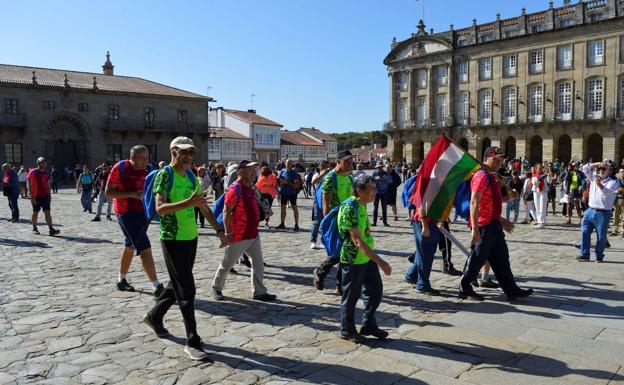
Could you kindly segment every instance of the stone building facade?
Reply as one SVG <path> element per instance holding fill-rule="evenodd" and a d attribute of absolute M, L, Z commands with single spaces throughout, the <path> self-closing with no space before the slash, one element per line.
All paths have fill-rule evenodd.
<path fill-rule="evenodd" d="M 33 166 L 37 157 L 44 156 L 49 159 L 49 163 L 62 167 L 79 163 L 93 166 L 105 161 L 115 161 L 126 158 L 131 147 L 136 144 L 145 144 L 149 149 L 152 163 L 170 159 L 169 144 L 174 137 L 180 135 L 191 137 L 198 148 L 197 161 L 206 161 L 208 144 L 207 113 L 207 97 L 139 78 L 114 75 L 113 66 L 107 53 L 107 59 L 103 66 L 103 74 L 10 65 L 0 65 L 0 148 L 0 160 Z"/>
<path fill-rule="evenodd" d="M 419 163 L 441 134 L 447 134 L 476 157 L 481 158 L 483 150 L 490 145 L 498 145 L 511 157 L 526 157 L 533 162 L 558 159 L 562 161 L 610 158 L 621 163 L 624 153 L 624 0 L 592 0 L 554 9 L 552 1 L 548 10 L 531 14 L 522 11 L 518 17 L 502 20 L 498 14 L 494 22 L 478 25 L 475 19 L 472 26 L 457 30 L 451 25 L 448 31 L 439 33 L 426 32 L 422 20 L 418 26 L 418 32 L 400 43 L 393 39 L 390 52 L 384 61 L 388 69 L 390 92 L 390 120 L 383 126 L 389 138 L 388 144 L 390 156 L 396 161 L 404 159 L 411 163 Z"/>

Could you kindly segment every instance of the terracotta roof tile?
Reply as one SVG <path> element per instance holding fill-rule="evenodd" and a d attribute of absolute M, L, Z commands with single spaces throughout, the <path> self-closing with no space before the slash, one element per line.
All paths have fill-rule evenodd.
<path fill-rule="evenodd" d="M 284 126 L 269 119 L 263 117 L 259 115 L 254 112 L 235 110 L 227 109 L 223 109 L 224 112 L 250 124 L 259 124 L 273 126 L 282 127 Z"/>
<path fill-rule="evenodd" d="M 69 88 L 80 89 L 93 89 L 93 78 L 96 77 L 97 87 L 99 91 L 121 92 L 156 95 L 207 99 L 204 96 L 136 77 L 123 76 L 55 69 L 0 64 L 0 84 L 32 84 L 33 71 L 34 71 L 38 85 L 65 88 L 65 75 L 67 75 Z"/>
<path fill-rule="evenodd" d="M 288 131 L 283 129 L 280 133 L 281 140 L 287 142 L 287 144 L 323 147 L 323 144 L 312 139 L 304 135 L 299 132 Z"/>
<path fill-rule="evenodd" d="M 338 142 L 337 141 L 337 139 L 332 136 L 321 131 L 315 128 L 308 128 L 302 127 L 297 131 L 299 132 L 307 134 L 322 141 Z"/>
<path fill-rule="evenodd" d="M 251 140 L 251 139 L 245 136 L 230 129 L 222 127 L 211 127 L 210 130 L 214 133 L 214 137 L 219 138 L 240 139 L 244 139 Z"/>

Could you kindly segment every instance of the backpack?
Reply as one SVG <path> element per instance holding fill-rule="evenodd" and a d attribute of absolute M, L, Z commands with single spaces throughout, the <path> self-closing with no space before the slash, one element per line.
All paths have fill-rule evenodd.
<path fill-rule="evenodd" d="M 471 190 L 470 185 L 471 179 L 464 181 L 458 186 L 454 200 L 453 204 L 455 211 L 457 215 L 467 221 L 470 217 L 470 210 Z M 490 175 L 486 173 L 486 185 L 490 186 L 491 180 Z M 486 171 L 480 170 L 476 172 L 484 172 Z"/>
<path fill-rule="evenodd" d="M 323 207 L 322 202 L 323 202 L 322 198 L 323 194 L 322 190 L 322 186 L 325 178 L 331 175 L 332 179 L 333 177 L 333 182 L 335 190 L 337 191 L 337 176 L 334 170 L 332 170 L 322 178 L 321 179 L 319 183 L 318 187 L 315 192 L 314 204 L 316 205 L 317 209 L 322 211 Z M 348 175 L 351 181 L 351 183 L 353 183 L 353 179 L 352 175 Z"/>
<path fill-rule="evenodd" d="M 347 235 L 343 239 L 340 235 L 338 229 L 338 213 L 343 204 L 350 204 L 356 211 L 356 217 L 357 219 L 358 205 L 353 199 L 347 199 L 339 205 L 333 208 L 322 220 L 320 226 L 321 239 L 327 254 L 330 257 L 339 257 L 343 242 Z"/>
<path fill-rule="evenodd" d="M 214 216 L 221 227 L 223 227 L 223 211 L 225 204 L 225 199 L 226 191 L 215 201 L 212 207 L 213 216 Z M 233 182 L 228 189 L 228 190 L 234 187 L 237 193 L 237 199 L 241 199 L 241 191 L 240 186 L 238 182 Z"/>
<path fill-rule="evenodd" d="M 408 199 L 412 196 L 414 190 L 416 178 L 417 178 L 417 175 L 415 175 L 406 180 L 403 187 L 401 195 L 401 199 L 404 207 L 408 208 L 412 206 Z"/>
<path fill-rule="evenodd" d="M 159 217 L 156 211 L 155 202 L 155 195 L 153 191 L 153 183 L 156 176 L 160 169 L 155 169 L 148 163 L 148 170 L 150 170 L 144 181 L 144 191 L 142 201 L 146 218 L 149 224 L 153 219 L 158 220 Z M 167 191 L 170 192 L 173 186 L 174 177 L 173 170 L 169 164 L 163 167 L 169 173 L 169 179 Z M 195 176 L 191 170 L 187 169 L 187 176 L 191 181 L 193 188 L 196 189 L 196 183 Z M 126 160 L 119 161 L 120 178 L 123 179 L 123 175 L 125 171 Z"/>

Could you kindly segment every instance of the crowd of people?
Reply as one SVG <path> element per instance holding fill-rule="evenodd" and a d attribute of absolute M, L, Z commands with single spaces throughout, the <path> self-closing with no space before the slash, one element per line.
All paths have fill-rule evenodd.
<path fill-rule="evenodd" d="M 3 166 L 3 191 L 8 200 L 13 222 L 19 222 L 19 198 L 31 200 L 33 233 L 38 234 L 38 212 L 43 210 L 50 236 L 59 235 L 50 215 L 51 196 L 58 188 L 58 181 L 74 182 L 84 212 L 93 213 L 93 203 L 98 202 L 93 222 L 101 221 L 102 211 L 107 204 L 106 219 L 113 221 L 111 207 L 124 239 L 116 285 L 120 291 L 136 291 L 127 276 L 134 256 L 138 256 L 152 288 L 155 304 L 142 320 L 161 338 L 170 335 L 164 324 L 165 313 L 177 302 L 182 314 L 187 340 L 184 351 L 193 360 L 207 360 L 197 328 L 194 309 L 195 289 L 193 270 L 199 239 L 198 228 L 209 224 L 216 233 L 224 252 L 212 282 L 212 298 L 217 301 L 225 300 L 223 292 L 227 278 L 238 261 L 250 268 L 250 290 L 252 299 L 260 301 L 276 301 L 264 283 L 264 265 L 259 225 L 269 227 L 274 199 L 279 197 L 280 215 L 276 230 L 284 230 L 289 206 L 293 215 L 294 231 L 300 231 L 297 198 L 300 193 L 313 200 L 311 214 L 310 249 L 320 248 L 319 238 L 324 239 L 324 219 L 335 218 L 337 233 L 341 240 L 338 252 L 328 256 L 311 272 L 313 286 L 318 290 L 325 290 L 325 281 L 333 266 L 337 267 L 335 290 L 341 295 L 340 338 L 360 343 L 368 336 L 384 339 L 389 335 L 376 324 L 375 312 L 382 299 L 383 285 L 380 271 L 389 276 L 393 268 L 376 253 L 372 229 L 380 218 L 384 226 L 390 226 L 387 207 L 391 208 L 394 221 L 398 221 L 397 196 L 399 187 L 410 178 L 418 175 L 418 168 L 379 160 L 370 176 L 359 163 L 353 171 L 353 155 L 347 150 L 339 152 L 334 164 L 324 160 L 300 173 L 289 158 L 271 168 L 268 164 L 245 160 L 223 164 L 197 164 L 193 162 L 196 148 L 190 138 L 176 137 L 170 144 L 171 161 L 152 166 L 147 146 L 136 145 L 131 149 L 128 158 L 114 163 L 104 163 L 92 170 L 86 165 L 69 170 L 66 166 L 62 174 L 53 166 L 48 172 L 46 159 L 40 156 L 34 169 L 16 168 L 6 162 Z M 435 253 L 439 248 L 443 257 L 443 273 L 461 277 L 458 287 L 458 297 L 485 300 L 475 287 L 500 287 L 510 300 L 531 295 L 533 290 L 518 287 L 511 269 L 505 235 L 512 232 L 516 224 L 532 224 L 541 231 L 548 227 L 549 206 L 553 216 L 561 213 L 570 225 L 575 211 L 581 226 L 578 261 L 589 261 L 591 233 L 597 233 L 596 262 L 603 262 L 610 219 L 614 219 L 612 235 L 624 234 L 624 168 L 616 170 L 614 162 L 559 162 L 530 164 L 526 159 L 507 159 L 499 147 L 491 147 L 484 150 L 482 167 L 470 180 L 470 214 L 466 219 L 457 217 L 437 223 L 421 208 L 410 207 L 409 214 L 416 246 L 403 279 L 422 295 L 440 295 L 429 281 Z M 454 239 L 450 225 L 465 220 L 471 230 L 471 244 L 464 271 L 457 270 L 452 263 L 451 252 Z M 147 228 L 157 216 L 160 243 L 169 279 L 166 287 L 158 278 Z M 355 307 L 361 297 L 365 303 L 360 330 L 355 327 Z M 525 207 L 526 217 L 519 223 L 520 204 Z M 374 204 L 372 222 L 367 211 L 367 204 Z M 492 269 L 497 283 L 489 276 Z"/>

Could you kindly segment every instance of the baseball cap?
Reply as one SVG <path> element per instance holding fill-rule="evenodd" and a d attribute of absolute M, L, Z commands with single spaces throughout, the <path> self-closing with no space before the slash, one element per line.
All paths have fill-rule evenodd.
<path fill-rule="evenodd" d="M 251 167 L 260 165 L 260 163 L 247 160 L 241 160 L 238 164 L 238 168 Z"/>
<path fill-rule="evenodd" d="M 494 146 L 492 146 L 485 149 L 483 157 L 485 158 L 492 157 L 504 157 L 504 153 L 501 148 Z"/>
<path fill-rule="evenodd" d="M 179 136 L 172 140 L 170 144 L 170 149 L 176 148 L 181 149 L 187 149 L 191 148 L 195 149 L 197 147 L 195 147 L 193 142 L 190 138 L 182 136 Z"/>
<path fill-rule="evenodd" d="M 352 153 L 348 150 L 342 150 L 344 151 L 340 151 L 337 155 L 337 160 L 344 160 L 348 159 L 352 157 Z"/>
<path fill-rule="evenodd" d="M 38 157 L 40 158 L 37 158 L 36 163 L 39 164 L 47 161 L 46 158 L 42 157 Z"/>

